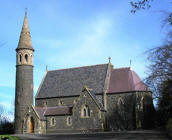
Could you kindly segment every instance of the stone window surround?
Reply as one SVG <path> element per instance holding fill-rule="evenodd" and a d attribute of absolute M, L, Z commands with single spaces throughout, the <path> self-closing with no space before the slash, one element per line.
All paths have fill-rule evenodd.
<path fill-rule="evenodd" d="M 25 56 L 25 62 L 28 63 L 28 59 L 29 59 L 27 52 L 24 56 Z"/>
<path fill-rule="evenodd" d="M 50 124 L 51 126 L 55 126 L 56 122 L 56 121 L 54 117 L 51 117 L 50 120 Z"/>
<path fill-rule="evenodd" d="M 120 97 L 118 100 L 117 104 L 118 106 L 118 110 L 120 114 L 122 114 L 124 110 L 123 108 L 124 106 L 124 100 Z"/>
<path fill-rule="evenodd" d="M 33 56 L 32 52 L 27 50 L 28 51 L 24 50 L 20 50 L 22 51 L 17 52 L 17 64 L 27 64 L 32 65 L 33 63 Z"/>
<path fill-rule="evenodd" d="M 98 110 L 98 115 L 100 120 L 102 118 L 101 114 L 101 110 Z"/>
<path fill-rule="evenodd" d="M 73 125 L 72 124 L 72 119 L 69 115 L 66 119 L 68 127 L 69 126 Z"/>
<path fill-rule="evenodd" d="M 82 104 L 81 111 L 81 118 L 90 118 L 91 114 L 89 113 L 91 112 L 88 105 L 84 104 L 83 106 Z"/>
<path fill-rule="evenodd" d="M 59 106 L 63 105 L 63 101 L 61 100 L 58 101 L 58 106 Z"/>
<path fill-rule="evenodd" d="M 44 101 L 44 107 L 47 107 L 47 101 Z"/>
<path fill-rule="evenodd" d="M 141 107 L 140 105 L 140 108 L 142 111 L 144 107 L 144 97 L 142 97 L 140 103 Z"/>

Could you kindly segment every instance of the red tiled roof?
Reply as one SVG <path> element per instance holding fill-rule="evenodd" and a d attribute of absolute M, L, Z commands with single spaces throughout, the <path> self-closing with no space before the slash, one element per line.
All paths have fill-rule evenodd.
<path fill-rule="evenodd" d="M 72 107 L 64 106 L 59 106 L 55 107 L 47 107 L 47 108 L 44 115 L 47 116 L 63 115 L 68 115 L 72 114 Z"/>
<path fill-rule="evenodd" d="M 111 72 L 110 81 L 108 91 L 107 93 L 119 93 L 123 92 L 138 91 L 149 91 L 148 87 L 144 84 L 136 73 L 128 67 L 129 68 L 113 69 Z"/>

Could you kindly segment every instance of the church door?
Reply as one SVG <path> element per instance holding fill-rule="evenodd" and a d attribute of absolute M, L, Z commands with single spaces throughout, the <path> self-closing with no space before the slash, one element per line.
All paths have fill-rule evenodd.
<path fill-rule="evenodd" d="M 29 131 L 30 133 L 34 133 L 34 120 L 32 116 L 30 119 L 29 127 Z"/>

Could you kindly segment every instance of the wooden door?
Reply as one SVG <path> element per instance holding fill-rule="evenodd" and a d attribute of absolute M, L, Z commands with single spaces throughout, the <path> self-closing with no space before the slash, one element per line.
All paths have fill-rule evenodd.
<path fill-rule="evenodd" d="M 29 131 L 30 133 L 34 133 L 34 121 L 32 117 L 30 118 Z"/>

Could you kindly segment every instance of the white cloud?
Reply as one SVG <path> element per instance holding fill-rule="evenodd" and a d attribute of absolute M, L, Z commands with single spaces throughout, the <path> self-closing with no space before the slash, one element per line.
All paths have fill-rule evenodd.
<path fill-rule="evenodd" d="M 1 82 L 0 87 L 4 87 L 13 88 L 16 86 L 13 84 L 8 84 L 10 83 L 6 84 L 8 83 L 2 83 Z M 8 82 L 8 81 L 7 80 L 7 82 Z"/>
<path fill-rule="evenodd" d="M 48 58 L 46 58 L 47 63 L 53 65 L 58 63 L 59 64 L 70 66 L 73 65 L 79 65 L 84 64 L 84 62 L 88 63 L 92 62 L 92 60 L 93 58 L 96 62 L 96 59 L 100 59 L 103 56 L 107 46 L 105 41 L 108 35 L 111 30 L 112 22 L 110 18 L 106 17 L 102 18 L 95 19 L 93 23 L 92 21 L 90 24 L 86 24 L 82 27 L 83 29 L 82 30 L 78 32 L 78 36 L 74 39 L 73 38 L 72 43 L 68 43 L 69 47 L 66 47 L 66 50 L 60 53 L 56 54 L 56 53 Z M 55 43 L 50 42 L 52 43 L 50 44 L 56 44 L 56 40 Z M 57 46 L 57 51 L 58 53 L 59 49 Z M 67 45 L 66 43 L 64 46 Z"/>
<path fill-rule="evenodd" d="M 1 105 L 4 107 L 9 109 L 10 108 L 14 108 L 14 105 L 12 103 L 3 101 L 4 102 L 0 102 L 0 106 Z"/>
<path fill-rule="evenodd" d="M 0 93 L 1 100 L 2 99 L 7 98 L 5 99 L 10 99 L 10 100 L 14 98 L 15 97 L 10 94 Z"/>

